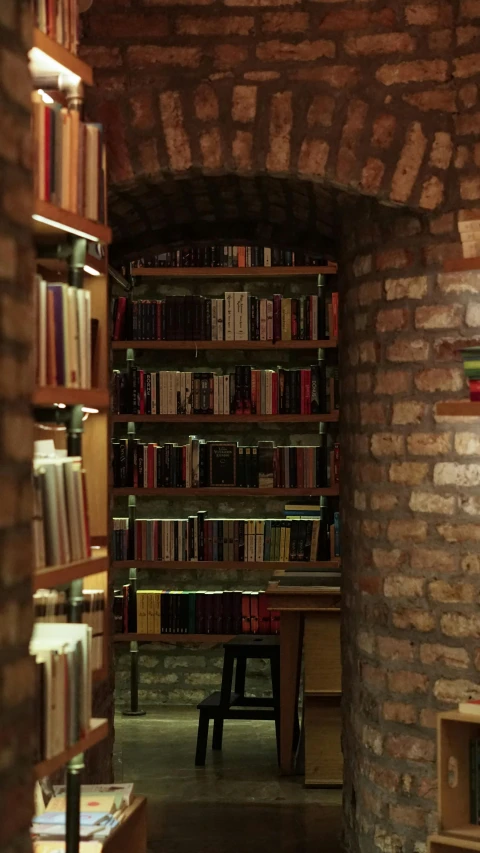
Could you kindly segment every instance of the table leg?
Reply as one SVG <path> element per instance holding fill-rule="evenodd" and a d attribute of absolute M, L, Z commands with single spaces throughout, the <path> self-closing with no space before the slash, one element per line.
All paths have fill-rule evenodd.
<path fill-rule="evenodd" d="M 298 702 L 301 664 L 303 626 L 303 615 L 299 612 L 282 611 L 281 616 L 280 643 L 280 767 L 283 775 L 292 775 L 294 771 L 294 750 L 296 742 L 295 732 L 298 732 Z"/>

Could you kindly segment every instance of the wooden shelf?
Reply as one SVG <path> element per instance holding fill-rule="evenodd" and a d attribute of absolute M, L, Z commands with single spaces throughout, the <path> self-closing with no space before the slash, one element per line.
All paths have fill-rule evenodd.
<path fill-rule="evenodd" d="M 131 275 L 136 277 L 145 276 L 163 277 L 167 278 L 174 277 L 198 277 L 209 278 L 214 277 L 225 278 L 229 277 L 240 278 L 250 277 L 259 278 L 309 276 L 317 276 L 321 274 L 337 274 L 338 265 L 332 262 L 325 266 L 271 267 L 203 267 L 198 268 L 188 267 L 155 268 L 149 267 L 139 267 L 131 269 Z"/>
<path fill-rule="evenodd" d="M 132 802 L 121 815 L 119 824 L 102 844 L 102 853 L 144 853 L 147 849 L 147 818 L 146 809 L 147 801 L 145 797 L 134 797 Z"/>
<path fill-rule="evenodd" d="M 93 550 L 92 556 L 88 559 L 58 566 L 39 569 L 35 570 L 33 577 L 33 589 L 35 590 L 52 587 L 63 584 L 94 574 L 109 570 L 109 560 L 106 548 L 102 548 Z"/>
<path fill-rule="evenodd" d="M 458 842 L 463 839 L 469 841 L 473 841 L 480 842 L 480 826 L 472 824 L 468 824 L 451 830 L 441 830 L 449 838 Z"/>
<path fill-rule="evenodd" d="M 203 643 L 201 644 L 224 643 L 234 638 L 237 635 L 195 634 L 118 634 L 114 635 L 114 642 L 129 642 L 133 641 L 142 642 L 162 642 L 176 644 Z"/>
<path fill-rule="evenodd" d="M 480 402 L 473 402 L 469 400 L 455 400 L 453 401 L 449 401 L 437 403 L 436 408 L 436 414 L 440 416 L 476 417 L 480 417 Z"/>
<path fill-rule="evenodd" d="M 33 394 L 32 402 L 33 406 L 46 407 L 62 404 L 69 406 L 78 405 L 90 408 L 95 408 L 101 410 L 108 410 L 110 403 L 109 389 L 98 388 L 86 389 L 70 388 L 66 388 L 62 386 L 47 386 L 43 387 L 36 387 Z"/>
<path fill-rule="evenodd" d="M 123 487 L 113 488 L 112 492 L 115 497 L 134 495 L 140 497 L 228 497 L 292 497 L 320 496 L 331 497 L 339 495 L 339 486 L 319 488 L 260 488 L 226 487 L 182 488 L 145 488 Z"/>
<path fill-rule="evenodd" d="M 253 350 L 261 351 L 292 350 L 308 350 L 334 348 L 338 347 L 338 339 L 333 339 L 310 341 L 297 340 L 291 341 L 237 341 L 158 341 L 112 341 L 112 350 L 140 349 L 149 350 L 189 350 L 208 351 L 213 350 L 222 351 Z"/>
<path fill-rule="evenodd" d="M 287 415 L 150 415 L 118 414 L 112 416 L 112 423 L 125 423 L 129 422 L 142 423 L 183 423 L 187 424 L 196 423 L 230 423 L 234 424 L 257 423 L 269 423 L 273 424 L 290 423 L 304 423 L 339 422 L 339 411 L 333 413 L 308 415 L 303 414 Z"/>
<path fill-rule="evenodd" d="M 30 65 L 30 70 L 33 78 L 44 77 L 61 74 L 73 75 L 80 78 L 87 85 L 93 85 L 93 73 L 91 68 L 77 56 L 35 27 L 33 34 L 33 46 L 29 53 Z"/>
<path fill-rule="evenodd" d="M 36 199 L 33 217 L 34 223 L 33 230 L 36 237 L 47 237 L 58 236 L 58 230 L 84 237 L 95 242 L 101 242 L 107 244 L 111 242 L 111 230 L 108 226 L 101 223 L 92 221 L 72 212 L 64 210 L 46 201 Z"/>
<path fill-rule="evenodd" d="M 64 276 L 68 275 L 68 264 L 66 259 L 54 257 L 37 257 L 36 262 L 38 269 L 46 273 L 50 272 Z M 107 274 L 106 265 L 106 259 L 87 255 L 84 270 L 85 274 L 94 278 Z"/>
<path fill-rule="evenodd" d="M 445 272 L 480 271 L 480 257 L 475 257 L 473 258 L 468 258 L 446 259 L 443 267 Z"/>
<path fill-rule="evenodd" d="M 480 836 L 473 839 L 469 836 L 468 840 L 463 838 L 459 838 L 448 834 L 437 834 L 428 837 L 428 853 L 446 853 L 446 848 L 451 849 L 455 853 L 459 850 L 477 851 L 477 853 L 480 853 Z M 478 830 L 480 827 L 474 827 Z"/>
<path fill-rule="evenodd" d="M 92 718 L 90 731 L 80 740 L 53 758 L 47 759 L 35 765 L 35 773 L 37 778 L 51 775 L 62 767 L 75 756 L 86 751 L 100 742 L 107 737 L 109 727 L 108 720 L 104 719 Z"/>
<path fill-rule="evenodd" d="M 259 571 L 263 570 L 271 572 L 292 568 L 317 570 L 326 569 L 339 569 L 341 564 L 340 559 L 331 561 L 301 562 L 289 562 L 267 561 L 249 562 L 235 561 L 231 562 L 215 561 L 145 561 L 132 559 L 132 560 L 115 561 L 111 564 L 113 569 L 123 569 L 130 568 L 163 570 L 167 571 L 176 570 L 210 570 L 223 571 L 236 570 Z"/>

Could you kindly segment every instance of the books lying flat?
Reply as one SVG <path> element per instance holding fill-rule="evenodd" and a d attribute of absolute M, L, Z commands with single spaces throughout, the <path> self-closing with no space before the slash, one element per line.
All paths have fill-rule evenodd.
<path fill-rule="evenodd" d="M 126 807 L 132 803 L 133 797 L 134 783 L 113 783 L 111 784 L 90 784 L 81 785 L 81 796 L 91 799 L 92 796 L 97 799 L 106 796 L 113 796 L 118 804 L 120 798 L 122 804 Z M 54 797 L 66 795 L 66 788 L 63 784 L 58 786 L 53 786 Z M 121 806 L 117 805 L 118 809 Z"/>
<path fill-rule="evenodd" d="M 33 842 L 33 853 L 66 853 L 66 842 L 63 840 L 57 840 L 53 841 L 34 839 Z M 99 841 L 80 841 L 79 849 L 79 853 L 101 853 L 102 849 L 102 843 Z"/>

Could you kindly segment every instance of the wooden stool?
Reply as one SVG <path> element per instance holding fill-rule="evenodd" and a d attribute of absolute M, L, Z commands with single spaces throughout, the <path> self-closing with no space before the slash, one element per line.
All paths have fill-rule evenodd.
<path fill-rule="evenodd" d="M 224 644 L 224 658 L 221 691 L 214 693 L 198 704 L 199 718 L 195 766 L 204 766 L 205 762 L 210 718 L 214 721 L 212 748 L 220 751 L 222 747 L 224 719 L 260 720 L 275 720 L 278 752 L 279 740 L 280 687 L 280 645 L 278 636 L 241 635 Z M 246 664 L 248 658 L 270 659 L 272 697 L 261 699 L 245 697 Z M 235 681 L 233 693 L 232 686 L 235 666 Z"/>

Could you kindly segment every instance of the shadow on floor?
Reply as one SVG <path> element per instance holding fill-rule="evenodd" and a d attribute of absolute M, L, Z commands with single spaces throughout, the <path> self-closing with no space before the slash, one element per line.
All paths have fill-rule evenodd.
<path fill-rule="evenodd" d="M 273 727 L 271 722 L 226 721 L 223 753 L 207 753 L 206 768 L 195 768 L 193 763 L 196 737 L 197 713 L 193 708 L 167 708 L 150 710 L 144 718 L 126 718 L 117 713 L 115 724 L 115 781 L 134 781 L 136 792 L 148 796 L 149 846 L 151 853 L 231 853 L 252 853 L 258 849 L 265 853 L 340 853 L 341 792 L 337 790 L 309 790 L 304 788 L 300 778 L 283 778 L 278 775 Z"/>

